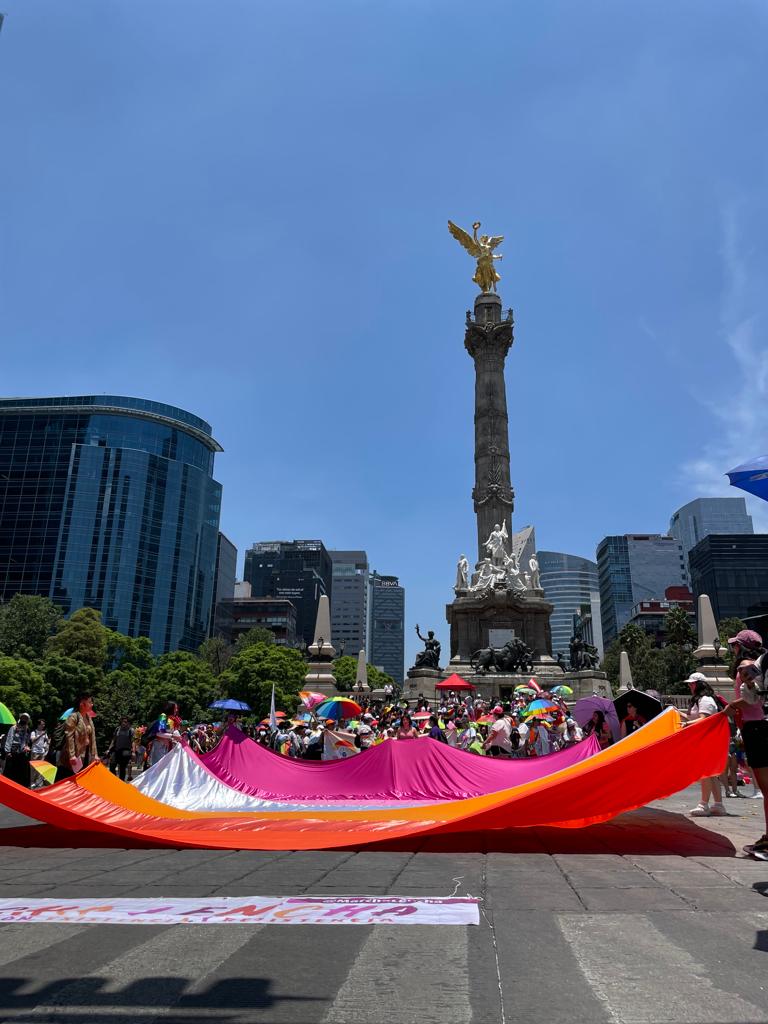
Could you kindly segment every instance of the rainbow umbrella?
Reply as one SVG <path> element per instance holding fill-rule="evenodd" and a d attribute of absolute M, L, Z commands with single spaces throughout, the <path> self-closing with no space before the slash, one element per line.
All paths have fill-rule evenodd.
<path fill-rule="evenodd" d="M 553 687 L 552 693 L 558 696 L 569 696 L 573 695 L 573 690 L 570 686 L 563 684 Z"/>
<path fill-rule="evenodd" d="M 331 718 L 338 721 L 355 717 L 362 714 L 362 708 L 357 702 L 345 697 L 333 697 L 326 700 L 316 708 L 316 714 L 326 718 Z"/>
<path fill-rule="evenodd" d="M 16 720 L 11 712 L 4 703 L 0 702 L 0 725 L 16 725 Z"/>
<path fill-rule="evenodd" d="M 43 780 L 46 785 L 50 785 L 54 783 L 56 778 L 57 770 L 56 766 L 44 760 L 31 760 L 30 766 Z"/>
<path fill-rule="evenodd" d="M 521 685 L 516 687 L 514 692 L 516 696 L 530 697 L 534 697 L 537 695 L 537 691 L 534 690 L 526 685 Z"/>
<path fill-rule="evenodd" d="M 548 700 L 543 700 L 539 699 L 533 701 L 523 710 L 523 717 L 540 716 L 553 712 L 557 712 L 559 708 Z"/>
<path fill-rule="evenodd" d="M 73 707 L 64 711 L 59 717 L 59 721 L 64 721 L 74 713 L 75 709 Z"/>

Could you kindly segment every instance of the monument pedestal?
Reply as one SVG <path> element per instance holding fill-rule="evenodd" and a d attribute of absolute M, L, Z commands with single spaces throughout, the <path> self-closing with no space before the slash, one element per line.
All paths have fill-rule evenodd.
<path fill-rule="evenodd" d="M 493 672 L 482 673 L 476 671 L 469 666 L 451 665 L 451 669 L 476 687 L 475 696 L 481 696 L 485 701 L 508 700 L 513 698 L 515 686 L 527 683 L 532 677 L 544 689 L 548 689 L 566 681 L 575 693 L 565 701 L 571 706 L 579 698 L 595 694 L 612 699 L 611 687 L 606 673 L 596 670 L 569 671 L 566 678 L 557 665 L 553 662 L 555 671 L 551 671 L 549 666 L 534 666 L 534 672 L 512 674 Z M 420 691 L 430 696 L 423 687 Z"/>
<path fill-rule="evenodd" d="M 450 651 L 452 668 L 459 664 L 469 664 L 472 655 L 481 649 L 503 646 L 497 642 L 492 644 L 490 631 L 512 632 L 532 650 L 535 662 L 546 657 L 551 661 L 551 642 L 550 617 L 553 607 L 540 592 L 530 591 L 519 594 L 505 590 L 487 590 L 480 593 L 462 593 L 451 603 L 446 606 L 446 617 L 450 627 Z M 559 667 L 552 661 L 556 673 L 561 674 Z"/>
<path fill-rule="evenodd" d="M 420 667 L 408 669 L 406 682 L 403 691 L 403 697 L 408 700 L 415 699 L 421 694 L 430 699 L 434 698 L 435 685 L 445 678 L 445 674 L 436 669 Z"/>

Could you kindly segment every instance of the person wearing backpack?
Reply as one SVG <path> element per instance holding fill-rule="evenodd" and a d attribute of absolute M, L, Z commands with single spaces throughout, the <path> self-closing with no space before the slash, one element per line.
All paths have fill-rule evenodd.
<path fill-rule="evenodd" d="M 110 770 L 114 774 L 118 774 L 119 778 L 125 782 L 128 770 L 134 754 L 133 729 L 127 716 L 123 716 L 118 727 L 115 732 L 107 754 Z"/>
<path fill-rule="evenodd" d="M 99 762 L 93 718 L 93 698 L 89 693 L 78 695 L 75 705 L 76 710 L 65 720 L 64 727 L 65 736 L 64 743 L 59 753 L 59 761 L 56 778 L 57 782 L 70 777 L 78 773 L 90 764 Z"/>
<path fill-rule="evenodd" d="M 26 712 L 19 716 L 18 723 L 9 729 L 5 739 L 4 750 L 6 759 L 3 770 L 3 776 L 25 787 L 30 788 L 30 758 L 31 740 L 30 717 Z"/>

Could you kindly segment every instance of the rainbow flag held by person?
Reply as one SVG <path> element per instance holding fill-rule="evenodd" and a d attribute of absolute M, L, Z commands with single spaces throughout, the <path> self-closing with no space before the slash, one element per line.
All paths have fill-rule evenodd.
<path fill-rule="evenodd" d="M 354 738 L 353 734 L 345 731 L 326 730 L 324 734 L 324 745 L 322 758 L 324 761 L 347 758 L 360 752 L 354 742 Z"/>

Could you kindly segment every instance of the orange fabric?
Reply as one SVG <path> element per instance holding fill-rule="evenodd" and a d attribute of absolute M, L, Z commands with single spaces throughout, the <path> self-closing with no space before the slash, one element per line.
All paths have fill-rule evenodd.
<path fill-rule="evenodd" d="M 24 789 L 5 779 L 0 779 L 0 799 L 15 810 L 58 827 L 99 831 L 176 846 L 287 850 L 359 846 L 418 834 L 546 825 L 574 828 L 602 820 L 668 795 L 700 779 L 721 772 L 727 755 L 728 723 L 720 713 L 681 730 L 677 714 L 668 711 L 617 745 L 554 775 L 513 789 L 461 801 L 397 810 L 217 814 L 180 811 L 156 802 L 122 783 L 98 765 L 41 793 Z"/>

